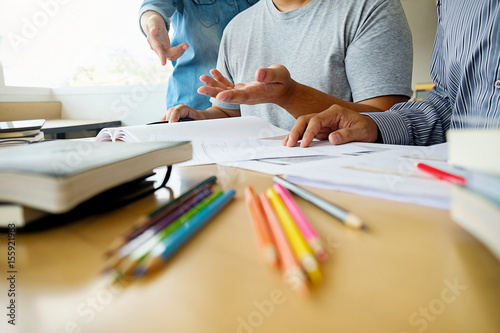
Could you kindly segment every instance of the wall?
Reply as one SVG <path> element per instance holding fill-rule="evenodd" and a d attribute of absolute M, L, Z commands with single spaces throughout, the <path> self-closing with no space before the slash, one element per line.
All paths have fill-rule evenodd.
<path fill-rule="evenodd" d="M 82 119 L 94 119 L 121 120 L 124 125 L 130 125 L 143 124 L 154 121 L 158 121 L 166 112 L 165 99 L 167 84 L 163 85 L 143 85 L 112 87 L 84 87 L 76 89 L 74 88 L 53 88 L 52 91 L 55 99 L 62 102 L 63 108 L 62 113 L 63 117 Z"/>
<path fill-rule="evenodd" d="M 430 70 L 430 64 L 434 41 L 437 24 L 436 0 L 401 0 L 404 9 L 409 23 L 413 38 L 413 42 L 414 60 L 413 71 L 412 88 L 417 83 L 423 83 L 432 82 L 429 72 Z"/>

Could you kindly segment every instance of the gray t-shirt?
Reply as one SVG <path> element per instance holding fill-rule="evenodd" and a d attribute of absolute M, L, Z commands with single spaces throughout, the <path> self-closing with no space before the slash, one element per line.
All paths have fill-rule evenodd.
<path fill-rule="evenodd" d="M 261 0 L 260 2 L 236 16 L 225 29 L 220 47 L 217 68 L 232 83 L 245 83 L 254 81 L 256 69 L 276 64 L 281 64 L 288 68 L 294 80 L 344 100 L 356 102 L 384 95 L 411 95 L 412 53 L 411 33 L 403 10 L 399 0 L 313 0 L 305 6 L 288 12 L 279 12 L 271 0 Z M 240 109 L 242 116 L 252 115 L 260 117 L 281 128 L 290 130 L 296 119 L 276 104 L 240 105 L 225 103 L 211 98 L 214 105 L 229 109 Z"/>

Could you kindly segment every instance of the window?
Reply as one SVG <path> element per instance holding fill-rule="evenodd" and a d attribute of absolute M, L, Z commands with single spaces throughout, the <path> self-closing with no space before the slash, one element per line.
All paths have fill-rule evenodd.
<path fill-rule="evenodd" d="M 0 59 L 3 66 L 5 85 L 12 86 L 64 87 L 83 86 L 104 86 L 148 84 L 159 84 L 166 83 L 172 71 L 171 63 L 162 68 L 156 55 L 150 48 L 139 28 L 138 13 L 142 1 L 118 0 L 3 0 L 0 4 L 0 45 Z"/>

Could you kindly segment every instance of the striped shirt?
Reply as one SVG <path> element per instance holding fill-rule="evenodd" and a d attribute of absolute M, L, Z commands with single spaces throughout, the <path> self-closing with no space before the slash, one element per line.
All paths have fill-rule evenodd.
<path fill-rule="evenodd" d="M 385 144 L 428 145 L 446 142 L 446 131 L 451 128 L 500 128 L 500 0 L 437 0 L 438 24 L 431 65 L 431 74 L 435 86 L 423 101 L 400 103 L 385 112 L 368 114 L 377 124 Z"/>

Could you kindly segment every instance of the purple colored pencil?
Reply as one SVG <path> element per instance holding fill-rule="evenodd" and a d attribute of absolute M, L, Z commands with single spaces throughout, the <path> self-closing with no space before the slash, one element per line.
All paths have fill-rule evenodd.
<path fill-rule="evenodd" d="M 127 256 L 131 253 L 138 247 L 178 218 L 184 214 L 201 201 L 212 193 L 211 187 L 207 187 L 200 192 L 195 195 L 169 214 L 165 216 L 156 223 L 136 237 L 123 246 L 118 250 L 118 256 L 123 258 Z"/>

